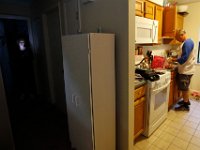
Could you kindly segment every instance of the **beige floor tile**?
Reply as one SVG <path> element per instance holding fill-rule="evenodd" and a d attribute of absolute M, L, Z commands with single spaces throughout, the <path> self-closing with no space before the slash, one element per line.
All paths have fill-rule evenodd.
<path fill-rule="evenodd" d="M 143 140 L 142 141 L 138 141 L 136 144 L 135 142 L 135 146 L 143 150 L 145 150 L 149 148 L 151 144 L 146 141 L 147 140 Z"/>
<path fill-rule="evenodd" d="M 151 145 L 148 150 L 162 150 L 154 145 Z"/>
<path fill-rule="evenodd" d="M 190 117 L 195 117 L 200 119 L 200 112 L 199 111 L 200 109 L 198 110 L 193 111 Z"/>
<path fill-rule="evenodd" d="M 171 109 L 168 111 L 167 118 L 169 118 L 172 116 L 174 118 L 176 115 L 177 114 L 176 111 L 175 111 Z M 170 119 L 166 119 L 168 120 Z"/>
<path fill-rule="evenodd" d="M 200 150 L 200 147 L 191 143 L 188 145 L 188 146 L 187 150 Z"/>
<path fill-rule="evenodd" d="M 194 135 L 194 134 L 196 130 L 186 125 L 184 125 L 180 130 L 179 132 L 184 132 L 189 134 Z"/>
<path fill-rule="evenodd" d="M 168 127 L 173 128 L 175 128 L 179 130 L 180 129 L 183 127 L 183 124 L 175 123 L 177 122 L 173 122 L 171 123 L 170 123 Z"/>
<path fill-rule="evenodd" d="M 177 135 L 177 137 L 185 141 L 185 142 L 189 142 L 191 140 L 192 136 L 193 135 L 186 133 L 188 132 L 179 132 Z"/>
<path fill-rule="evenodd" d="M 170 127 L 168 127 L 165 131 L 165 132 L 170 133 L 170 134 L 175 136 L 179 133 L 179 129 Z"/>
<path fill-rule="evenodd" d="M 172 121 L 177 117 L 174 115 L 169 115 L 168 114 L 167 119 Z"/>
<path fill-rule="evenodd" d="M 172 121 L 167 119 L 162 123 L 165 125 L 169 125 Z"/>
<path fill-rule="evenodd" d="M 170 134 L 166 132 L 162 134 L 161 134 L 159 138 L 159 140 L 163 140 L 169 143 L 173 142 L 172 141 L 175 137 L 175 136 Z"/>
<path fill-rule="evenodd" d="M 168 125 L 166 125 L 162 124 L 159 128 L 161 130 L 165 131 L 168 127 Z"/>
<path fill-rule="evenodd" d="M 157 136 L 153 135 L 151 136 L 147 139 L 146 140 L 147 142 L 151 144 L 157 140 L 159 138 Z"/>
<path fill-rule="evenodd" d="M 170 143 L 170 142 L 165 141 L 159 138 L 152 144 L 159 148 L 163 150 L 165 150 L 169 147 Z"/>
<path fill-rule="evenodd" d="M 180 113 L 178 114 L 177 114 L 176 118 L 180 119 L 184 119 L 187 120 L 189 118 L 190 114 L 186 113 Z"/>
<path fill-rule="evenodd" d="M 134 150 L 142 150 L 136 146 L 134 146 Z"/>
<path fill-rule="evenodd" d="M 181 139 L 176 137 L 173 141 L 172 144 L 182 149 L 182 150 L 186 150 L 189 143 Z"/>
<path fill-rule="evenodd" d="M 200 130 L 200 124 L 199 124 L 196 129 L 196 130 Z"/>
<path fill-rule="evenodd" d="M 181 124 L 186 124 L 184 123 L 188 120 L 180 118 L 175 118 L 177 119 L 173 120 L 173 122 Z"/>
<path fill-rule="evenodd" d="M 171 144 L 168 148 L 167 150 L 184 150 L 180 148 L 173 144 Z"/>
<path fill-rule="evenodd" d="M 189 121 L 188 120 L 185 124 L 185 126 L 192 127 L 190 128 L 196 129 L 198 127 L 198 123 L 193 122 Z"/>
<path fill-rule="evenodd" d="M 159 128 L 155 131 L 154 132 L 152 135 L 159 137 L 164 131 Z"/>
<path fill-rule="evenodd" d="M 144 136 L 140 138 L 140 140 L 135 143 L 135 149 L 133 150 L 200 150 L 200 101 L 195 101 L 191 100 L 190 112 L 184 111 L 179 111 L 169 110 L 167 118 L 159 128 L 148 138 L 144 137 Z"/>
<path fill-rule="evenodd" d="M 191 143 L 196 145 L 200 147 L 200 138 L 198 138 L 194 136 L 193 136 L 190 142 Z"/>
<path fill-rule="evenodd" d="M 200 138 L 200 130 L 196 130 L 194 134 L 195 137 Z"/>
<path fill-rule="evenodd" d="M 197 125 L 200 121 L 200 118 L 199 118 L 195 116 L 192 116 L 192 115 L 186 120 L 197 123 Z"/>

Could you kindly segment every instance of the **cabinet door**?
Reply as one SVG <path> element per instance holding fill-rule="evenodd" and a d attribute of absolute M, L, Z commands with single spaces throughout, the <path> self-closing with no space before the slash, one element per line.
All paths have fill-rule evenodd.
<path fill-rule="evenodd" d="M 162 33 L 163 19 L 163 7 L 156 5 L 155 8 L 155 20 L 159 21 L 158 22 L 158 40 L 160 41 L 162 37 Z"/>
<path fill-rule="evenodd" d="M 173 103 L 175 104 L 176 103 L 181 99 L 182 95 L 181 91 L 178 90 L 177 79 L 177 72 L 174 76 L 174 98 Z"/>
<path fill-rule="evenodd" d="M 177 14 L 176 27 L 176 29 L 183 29 L 184 17 L 179 14 Z"/>
<path fill-rule="evenodd" d="M 145 101 L 145 97 L 143 97 L 134 102 L 135 108 L 134 113 L 135 111 L 134 117 L 135 115 L 134 120 L 134 138 L 135 138 L 141 134 L 144 130 L 144 115 Z"/>
<path fill-rule="evenodd" d="M 135 5 L 135 10 L 136 16 L 142 16 L 143 18 L 144 14 L 144 1 L 142 0 L 136 0 Z"/>
<path fill-rule="evenodd" d="M 168 37 L 174 37 L 175 30 L 176 26 L 176 18 L 177 14 L 176 7 L 166 7 L 164 8 L 163 17 L 163 36 Z"/>
<path fill-rule="evenodd" d="M 144 16 L 145 18 L 154 19 L 155 17 L 154 18 L 155 14 L 154 12 L 155 10 L 155 4 L 151 3 L 146 1 L 145 4 L 145 11 Z"/>

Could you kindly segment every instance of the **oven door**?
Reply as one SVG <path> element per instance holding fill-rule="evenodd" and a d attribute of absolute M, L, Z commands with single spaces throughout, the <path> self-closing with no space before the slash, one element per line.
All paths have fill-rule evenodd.
<path fill-rule="evenodd" d="M 145 130 L 144 135 L 148 137 L 159 127 L 166 118 L 167 117 L 168 109 L 169 90 L 169 88 L 170 90 L 170 81 L 158 89 L 152 90 L 151 88 L 147 90 L 149 91 L 147 95 L 149 96 L 148 101 L 147 108 L 146 117 Z"/>

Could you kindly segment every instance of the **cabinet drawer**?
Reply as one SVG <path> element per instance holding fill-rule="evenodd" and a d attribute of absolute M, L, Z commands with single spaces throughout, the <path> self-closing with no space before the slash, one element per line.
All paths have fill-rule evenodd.
<path fill-rule="evenodd" d="M 135 100 L 145 95 L 146 87 L 147 86 L 142 86 L 142 87 L 135 89 L 134 93 L 135 95 L 134 94 L 135 99 L 134 97 Z"/>

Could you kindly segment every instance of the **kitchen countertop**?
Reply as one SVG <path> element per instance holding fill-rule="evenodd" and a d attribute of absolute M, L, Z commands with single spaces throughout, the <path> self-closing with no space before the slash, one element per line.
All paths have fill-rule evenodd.
<path fill-rule="evenodd" d="M 135 79 L 135 83 L 134 81 L 135 85 L 135 89 L 136 89 L 144 85 L 145 83 L 146 85 L 146 80 L 142 79 L 142 80 Z"/>

